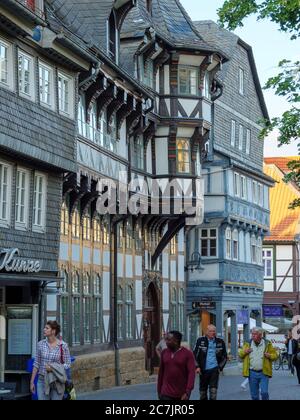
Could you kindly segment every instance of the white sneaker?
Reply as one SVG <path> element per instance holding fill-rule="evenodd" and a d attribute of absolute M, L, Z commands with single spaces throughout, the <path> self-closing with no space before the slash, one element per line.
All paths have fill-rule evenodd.
<path fill-rule="evenodd" d="M 245 385 L 241 385 L 241 389 L 244 391 L 247 391 L 247 387 Z"/>

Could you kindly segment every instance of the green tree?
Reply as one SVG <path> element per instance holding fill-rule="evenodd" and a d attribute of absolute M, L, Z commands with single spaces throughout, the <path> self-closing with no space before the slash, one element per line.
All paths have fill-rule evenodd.
<path fill-rule="evenodd" d="M 223 5 L 218 11 L 219 17 L 219 22 L 222 26 L 226 26 L 229 30 L 233 30 L 238 27 L 242 27 L 244 19 L 249 16 L 255 14 L 258 20 L 266 19 L 270 20 L 278 25 L 280 30 L 290 34 L 291 40 L 299 39 L 300 35 L 300 0 L 267 0 L 263 1 L 249 0 L 226 0 Z M 261 137 L 263 138 L 276 128 L 280 131 L 278 139 L 279 145 L 288 144 L 293 141 L 300 141 L 300 111 L 299 107 L 300 99 L 300 61 L 293 62 L 283 59 L 279 64 L 279 73 L 268 80 L 264 88 L 267 89 L 273 88 L 276 94 L 280 96 L 285 97 L 290 104 L 290 109 L 282 114 L 282 116 L 272 119 L 271 122 L 265 121 L 265 127 L 261 133 Z M 293 161 L 288 164 L 291 172 L 286 178 L 286 181 L 291 181 L 296 182 L 300 187 L 300 165 L 298 161 Z M 296 200 L 295 202 L 291 203 L 291 207 L 300 206 L 300 200 Z M 300 148 L 300 143 L 298 143 L 298 151 Z"/>

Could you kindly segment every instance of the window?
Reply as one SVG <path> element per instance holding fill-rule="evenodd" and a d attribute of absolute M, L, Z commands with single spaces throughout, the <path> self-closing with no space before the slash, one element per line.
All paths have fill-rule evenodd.
<path fill-rule="evenodd" d="M 246 177 L 241 175 L 241 186 L 240 184 L 241 191 L 240 189 L 241 194 L 241 198 L 245 200 L 247 199 L 247 182 Z"/>
<path fill-rule="evenodd" d="M 102 341 L 102 336 L 101 329 L 102 325 L 101 321 L 102 311 L 102 305 L 101 296 L 102 292 L 101 287 L 101 276 L 98 274 L 94 276 L 94 290 L 93 317 L 93 322 L 94 328 L 93 335 L 94 343 L 101 343 Z"/>
<path fill-rule="evenodd" d="M 108 52 L 109 56 L 113 61 L 117 61 L 117 31 L 115 15 L 113 11 L 112 12 L 109 19 L 107 23 L 108 25 Z"/>
<path fill-rule="evenodd" d="M 65 202 L 62 203 L 61 216 L 61 235 L 67 236 L 69 231 L 69 213 L 68 208 Z"/>
<path fill-rule="evenodd" d="M 250 154 L 251 140 L 251 132 L 248 128 L 246 131 L 246 154 L 250 155 L 248 154 Z"/>
<path fill-rule="evenodd" d="M 34 101 L 35 90 L 34 87 L 34 59 L 30 56 L 20 51 L 19 50 L 18 57 L 18 66 L 19 88 L 19 94 Z"/>
<path fill-rule="evenodd" d="M 87 344 L 91 343 L 91 289 L 91 285 L 90 276 L 87 272 L 83 278 L 83 325 L 84 339 L 84 343 Z"/>
<path fill-rule="evenodd" d="M 273 249 L 264 249 L 262 252 L 263 261 L 264 265 L 264 277 L 267 279 L 271 279 L 274 277 L 273 270 Z"/>
<path fill-rule="evenodd" d="M 239 234 L 237 230 L 234 230 L 232 235 L 233 243 L 233 260 L 239 260 Z"/>
<path fill-rule="evenodd" d="M 231 120 L 231 146 L 234 147 L 235 147 L 236 135 L 236 122 L 235 120 Z"/>
<path fill-rule="evenodd" d="M 208 99 L 210 100 L 211 99 L 210 90 L 210 77 L 208 72 L 205 73 L 204 81 L 204 85 L 203 96 Z"/>
<path fill-rule="evenodd" d="M 96 103 L 93 103 L 89 113 L 89 117 L 88 130 L 88 137 L 91 141 L 96 142 L 97 138 L 97 108 Z"/>
<path fill-rule="evenodd" d="M 89 241 L 91 238 L 91 229 L 90 216 L 88 214 L 83 217 L 83 239 L 87 241 Z"/>
<path fill-rule="evenodd" d="M 72 216 L 72 236 L 75 238 L 80 238 L 80 217 L 78 209 L 75 209 L 75 210 Z"/>
<path fill-rule="evenodd" d="M 36 173 L 34 179 L 34 185 L 33 208 L 33 230 L 36 231 L 44 232 L 45 228 L 46 218 L 46 202 L 47 198 L 46 187 L 47 182 L 46 180 L 46 176 L 42 174 Z"/>
<path fill-rule="evenodd" d="M 106 110 L 105 110 L 101 112 L 99 120 L 99 138 L 100 144 L 103 148 L 105 146 L 106 142 L 106 129 L 107 125 L 106 118 Z"/>
<path fill-rule="evenodd" d="M 154 86 L 154 65 L 152 60 L 151 59 L 147 59 L 145 62 L 144 69 L 144 83 L 151 88 L 155 87 Z"/>
<path fill-rule="evenodd" d="M 4 86 L 11 89 L 13 88 L 13 57 L 12 46 L 8 43 L 7 42 L 0 39 L 0 85 Z"/>
<path fill-rule="evenodd" d="M 133 243 L 133 232 L 132 225 L 131 221 L 127 221 L 126 226 L 126 248 L 130 250 L 132 249 Z"/>
<path fill-rule="evenodd" d="M 256 204 L 258 203 L 257 186 L 257 183 L 258 182 L 254 181 L 252 183 L 252 195 L 253 203 Z"/>
<path fill-rule="evenodd" d="M 109 245 L 110 241 L 109 227 L 109 223 L 107 219 L 104 219 L 103 222 L 103 244 L 105 245 Z"/>
<path fill-rule="evenodd" d="M 112 152 L 116 152 L 117 150 L 117 145 L 116 141 L 117 137 L 117 128 L 116 113 L 114 113 L 111 118 L 109 122 L 109 132 L 105 137 L 105 147 Z"/>
<path fill-rule="evenodd" d="M 179 291 L 179 299 L 178 303 L 179 313 L 179 323 L 178 327 L 180 332 L 183 333 L 185 329 L 185 314 L 184 310 L 185 306 L 184 293 L 184 289 L 181 288 Z"/>
<path fill-rule="evenodd" d="M 242 95 L 244 95 L 244 70 L 241 68 L 239 68 L 239 93 Z"/>
<path fill-rule="evenodd" d="M 239 150 L 243 150 L 243 132 L 244 134 L 243 126 L 241 125 L 239 125 Z"/>
<path fill-rule="evenodd" d="M 258 237 L 257 242 L 257 264 L 259 265 L 263 265 L 262 254 L 262 238 L 260 237 Z"/>
<path fill-rule="evenodd" d="M 171 328 L 172 330 L 176 330 L 177 328 L 177 292 L 176 288 L 172 288 L 171 297 Z"/>
<path fill-rule="evenodd" d="M 50 67 L 42 63 L 39 63 L 39 87 L 40 99 L 40 103 L 49 107 L 52 108 L 54 107 L 54 76 L 53 69 Z"/>
<path fill-rule="evenodd" d="M 176 240 L 176 235 L 171 239 L 170 244 L 170 254 L 172 255 L 176 255 L 176 248 L 177 250 L 176 245 L 177 241 Z"/>
<path fill-rule="evenodd" d="M 137 137 L 134 142 L 134 148 L 133 153 L 134 151 L 133 162 L 134 166 L 139 169 L 143 170 L 144 168 L 144 145 L 143 136 L 141 135 Z"/>
<path fill-rule="evenodd" d="M 198 70 L 195 68 L 191 68 L 187 67 L 179 66 L 178 74 L 179 80 L 179 94 L 188 95 L 197 95 L 198 85 Z"/>
<path fill-rule="evenodd" d="M 68 284 L 68 275 L 67 273 L 64 269 L 61 273 L 62 281 L 61 280 L 60 302 L 60 322 L 62 330 L 62 337 L 64 341 L 69 341 L 69 336 L 68 309 L 69 305 Z"/>
<path fill-rule="evenodd" d="M 141 251 L 142 249 L 142 229 L 139 223 L 135 227 L 135 248 L 137 251 Z"/>
<path fill-rule="evenodd" d="M 263 185 L 259 183 L 257 185 L 257 193 L 258 197 L 257 198 L 259 206 L 263 207 L 264 203 L 263 197 L 264 199 L 263 192 Z"/>
<path fill-rule="evenodd" d="M 126 289 L 126 338 L 128 339 L 133 338 L 133 331 L 132 327 L 133 323 L 133 289 L 131 286 L 127 286 Z"/>
<path fill-rule="evenodd" d="M 201 165 L 200 152 L 200 148 L 198 148 L 196 153 L 195 170 L 195 175 L 197 176 L 201 176 Z"/>
<path fill-rule="evenodd" d="M 82 97 L 80 97 L 78 107 L 78 131 L 80 136 L 86 137 L 87 133 L 85 132 L 87 131 L 85 114 L 84 101 Z"/>
<path fill-rule="evenodd" d="M 152 0 L 146 0 L 146 7 L 149 14 L 152 15 Z"/>
<path fill-rule="evenodd" d="M 29 191 L 30 187 L 29 184 L 29 180 L 30 176 L 29 171 L 21 169 L 17 169 L 16 190 L 16 229 L 26 229 L 28 226 L 28 221 L 29 199 Z"/>
<path fill-rule="evenodd" d="M 118 223 L 117 232 L 117 236 L 118 248 L 123 248 L 124 238 L 124 228 L 122 223 L 120 223 L 119 225 Z"/>
<path fill-rule="evenodd" d="M 77 272 L 73 274 L 72 283 L 72 345 L 76 345 L 80 344 L 80 277 L 78 273 Z"/>
<path fill-rule="evenodd" d="M 100 220 L 97 218 L 96 217 L 93 221 L 93 234 L 94 242 L 96 243 L 100 243 L 101 241 L 101 227 Z"/>
<path fill-rule="evenodd" d="M 241 188 L 240 181 L 240 175 L 238 173 L 234 173 L 234 194 L 236 197 L 240 197 L 240 186 Z"/>
<path fill-rule="evenodd" d="M 180 173 L 190 173 L 190 155 L 189 140 L 187 139 L 177 139 L 177 172 Z"/>
<path fill-rule="evenodd" d="M 74 85 L 72 78 L 60 72 L 58 74 L 58 89 L 59 109 L 60 113 L 61 113 L 68 116 L 72 118 L 74 114 L 73 105 L 73 83 Z"/>
<path fill-rule="evenodd" d="M 5 227 L 9 227 L 10 223 L 11 211 L 11 199 L 12 177 L 12 170 L 11 166 L 0 162 L 0 225 Z"/>
<path fill-rule="evenodd" d="M 123 327 L 122 329 L 123 322 L 122 324 L 123 318 L 123 290 L 121 286 L 119 286 L 118 289 L 118 296 L 117 294 L 118 301 L 117 306 L 118 318 L 118 338 L 121 339 L 123 338 Z"/>
<path fill-rule="evenodd" d="M 231 259 L 232 255 L 231 240 L 232 242 L 232 233 L 230 228 L 228 227 L 226 230 L 225 236 L 226 238 L 226 259 Z"/>
<path fill-rule="evenodd" d="M 254 264 L 258 263 L 257 262 L 257 243 L 255 235 L 251 236 L 251 262 Z"/>
<path fill-rule="evenodd" d="M 216 257 L 217 255 L 217 230 L 215 229 L 201 229 L 201 255 L 204 257 Z"/>

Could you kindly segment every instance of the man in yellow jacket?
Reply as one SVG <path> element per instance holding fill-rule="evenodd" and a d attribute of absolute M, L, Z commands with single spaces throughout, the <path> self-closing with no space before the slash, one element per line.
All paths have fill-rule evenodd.
<path fill-rule="evenodd" d="M 272 364 L 279 356 L 277 352 L 274 348 L 271 342 L 263 338 L 263 330 L 260 328 L 254 328 L 252 331 L 252 338 L 250 342 L 244 344 L 243 348 L 239 351 L 239 355 L 243 362 L 243 376 L 249 378 L 249 383 L 252 400 L 259 400 L 261 395 L 262 400 L 269 400 L 269 393 L 268 389 L 269 385 L 269 380 L 272 376 Z"/>

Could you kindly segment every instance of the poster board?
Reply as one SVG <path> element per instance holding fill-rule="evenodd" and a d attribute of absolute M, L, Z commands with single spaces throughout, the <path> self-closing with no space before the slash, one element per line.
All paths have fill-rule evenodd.
<path fill-rule="evenodd" d="M 32 319 L 8 319 L 8 355 L 31 355 L 32 351 Z"/>

